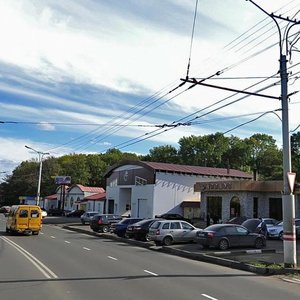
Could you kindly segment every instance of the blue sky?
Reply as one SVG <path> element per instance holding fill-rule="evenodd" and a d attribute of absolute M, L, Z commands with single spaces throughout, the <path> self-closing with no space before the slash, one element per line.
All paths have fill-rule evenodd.
<path fill-rule="evenodd" d="M 219 132 L 246 138 L 255 133 L 264 133 L 272 135 L 280 147 L 282 143 L 280 113 L 267 113 L 256 121 L 229 131 L 235 127 L 252 120 L 266 112 L 281 109 L 280 100 L 243 95 L 201 86 L 188 89 L 191 85 L 187 83 L 173 91 L 187 74 L 188 60 L 190 56 L 189 78 L 206 78 L 222 70 L 222 74 L 206 80 L 206 83 L 240 89 L 245 89 L 253 85 L 248 91 L 280 97 L 280 87 L 278 75 L 279 63 L 278 32 L 273 22 L 251 3 L 244 0 L 199 0 L 198 4 L 193 37 L 192 32 L 196 0 L 66 0 L 62 1 L 0 0 L 0 31 L 1 35 L 0 60 L 0 122 L 0 166 L 0 172 L 9 172 L 23 160 L 38 157 L 35 153 L 26 149 L 25 145 L 58 156 L 70 153 L 102 153 L 113 147 L 126 151 L 146 155 L 152 147 L 169 144 L 177 147 L 179 139 L 184 136 L 209 134 Z M 300 0 L 278 0 L 270 1 L 256 0 L 265 10 L 292 17 L 300 10 Z M 294 50 L 288 66 L 290 73 L 289 92 L 298 91 L 299 54 Z M 290 130 L 295 129 L 300 124 L 299 94 L 290 97 Z M 156 125 L 191 122 L 191 126 L 166 127 L 161 129 Z M 297 29 L 290 30 L 291 39 L 296 37 Z"/>

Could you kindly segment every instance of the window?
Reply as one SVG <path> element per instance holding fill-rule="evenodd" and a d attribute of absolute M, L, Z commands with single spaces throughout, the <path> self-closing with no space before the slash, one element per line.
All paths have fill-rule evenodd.
<path fill-rule="evenodd" d="M 147 180 L 142 178 L 138 176 L 135 176 L 135 185 L 146 185 L 147 184 Z"/>
<path fill-rule="evenodd" d="M 192 230 L 193 228 L 191 225 L 184 222 L 181 222 L 182 228 L 188 230 Z"/>
<path fill-rule="evenodd" d="M 169 223 L 165 223 L 164 225 L 163 223 L 162 229 L 169 229 Z"/>
<path fill-rule="evenodd" d="M 28 211 L 26 210 L 20 210 L 19 215 L 20 218 L 27 218 L 28 216 Z"/>
<path fill-rule="evenodd" d="M 237 235 L 238 234 L 236 228 L 231 226 L 230 227 L 226 227 L 225 229 L 226 235 Z"/>
<path fill-rule="evenodd" d="M 171 225 L 171 229 L 181 229 L 180 222 L 172 222 Z"/>
<path fill-rule="evenodd" d="M 247 235 L 248 231 L 245 229 L 241 227 L 237 227 L 236 229 L 239 235 Z"/>
<path fill-rule="evenodd" d="M 30 215 L 31 213 L 31 218 L 38 218 L 39 217 L 39 213 L 38 210 L 31 210 Z"/>

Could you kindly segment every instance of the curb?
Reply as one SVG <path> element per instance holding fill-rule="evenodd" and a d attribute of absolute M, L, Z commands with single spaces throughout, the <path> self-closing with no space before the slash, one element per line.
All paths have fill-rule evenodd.
<path fill-rule="evenodd" d="M 258 267 L 247 263 L 231 260 L 227 258 L 223 258 L 218 256 L 236 254 L 234 255 L 247 254 L 274 253 L 276 253 L 276 249 L 267 249 L 236 251 L 231 251 L 213 252 L 209 254 L 203 253 L 199 253 L 191 252 L 184 250 L 176 249 L 169 246 L 156 246 L 150 243 L 123 238 L 108 234 L 104 233 L 98 233 L 75 227 L 68 225 L 63 225 L 62 228 L 102 238 L 106 238 L 112 240 L 114 240 L 149 249 L 153 251 L 158 251 L 190 259 L 219 265 L 235 269 L 237 269 L 254 273 L 267 276 L 273 275 L 294 274 L 300 274 L 300 269 L 296 269 L 282 268 L 278 269 L 266 267 Z"/>

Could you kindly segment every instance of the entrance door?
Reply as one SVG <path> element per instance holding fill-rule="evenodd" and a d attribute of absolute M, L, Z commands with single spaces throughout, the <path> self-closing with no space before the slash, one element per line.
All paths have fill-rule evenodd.
<path fill-rule="evenodd" d="M 218 197 L 210 196 L 211 197 L 207 197 L 207 213 L 213 221 L 213 223 L 218 223 L 218 220 L 221 219 L 222 213 L 222 197 Z"/>
<path fill-rule="evenodd" d="M 113 214 L 114 212 L 114 200 L 113 199 L 109 199 L 108 202 L 108 209 L 107 213 L 109 214 Z"/>
<path fill-rule="evenodd" d="M 137 216 L 139 218 L 146 218 L 147 216 L 147 199 L 138 199 L 138 203 Z"/>
<path fill-rule="evenodd" d="M 238 197 L 236 196 L 232 197 L 232 198 L 230 202 L 230 218 L 237 217 L 241 216 L 240 215 L 240 201 Z"/>

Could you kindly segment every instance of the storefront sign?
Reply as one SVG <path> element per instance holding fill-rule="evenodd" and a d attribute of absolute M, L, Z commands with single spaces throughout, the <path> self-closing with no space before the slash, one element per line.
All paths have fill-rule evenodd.
<path fill-rule="evenodd" d="M 208 183 L 200 183 L 200 189 L 201 191 L 216 190 L 231 190 L 232 188 L 232 182 L 210 182 L 212 183 L 206 182 Z"/>

